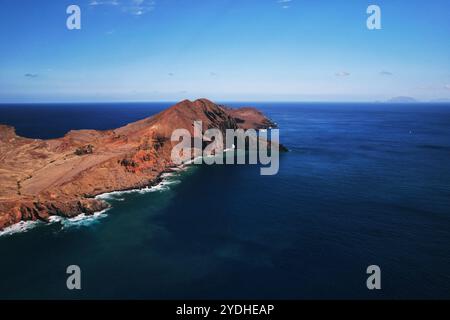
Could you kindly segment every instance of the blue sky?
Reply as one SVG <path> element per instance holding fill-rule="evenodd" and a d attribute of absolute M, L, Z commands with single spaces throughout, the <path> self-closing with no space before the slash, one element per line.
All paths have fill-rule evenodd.
<path fill-rule="evenodd" d="M 0 102 L 89 101 L 170 101 L 203 97 L 221 101 L 364 101 L 385 100 L 395 96 L 411 96 L 423 101 L 450 98 L 450 0 L 371 0 L 153 0 L 2 0 L 0 14 Z M 382 30 L 368 30 L 366 26 L 366 10 L 369 4 L 379 4 L 382 15 Z M 75 3 L 81 7 L 81 30 L 67 30 L 66 25 L 66 7 Z"/>

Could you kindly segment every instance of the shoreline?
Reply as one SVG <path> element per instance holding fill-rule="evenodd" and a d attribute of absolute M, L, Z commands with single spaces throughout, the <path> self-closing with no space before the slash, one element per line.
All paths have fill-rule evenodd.
<path fill-rule="evenodd" d="M 0 237 L 14 234 L 27 232 L 29 230 L 33 229 L 39 225 L 45 226 L 56 222 L 80 220 L 80 221 L 89 219 L 112 209 L 112 205 L 108 201 L 108 196 L 116 194 L 141 193 L 153 192 L 152 189 L 164 185 L 165 179 L 164 175 L 178 173 L 194 165 L 196 160 L 205 158 L 203 155 L 191 159 L 180 165 L 168 167 L 162 171 L 150 182 L 142 187 L 132 187 L 105 192 L 103 192 L 84 198 L 87 199 L 94 199 L 103 202 L 106 206 L 100 210 L 89 213 L 83 212 L 75 216 L 53 215 L 49 216 L 46 220 L 42 219 L 30 220 L 22 220 L 14 224 L 8 226 L 0 230 Z M 223 154 L 225 157 L 228 152 L 236 150 L 235 146 L 233 144 L 233 148 L 224 149 Z M 117 199 L 113 200 L 122 201 Z M 80 217 L 84 217 L 81 220 Z"/>
<path fill-rule="evenodd" d="M 183 168 L 187 168 L 186 164 L 179 166 L 171 167 L 159 173 L 157 177 L 146 186 L 139 188 L 134 188 L 132 187 L 124 189 L 100 193 L 92 197 L 92 199 L 96 199 L 105 202 L 108 206 L 108 207 L 98 211 L 89 214 L 84 212 L 72 217 L 68 216 L 56 215 L 49 216 L 48 220 L 23 220 L 6 227 L 0 231 L 0 238 L 7 236 L 11 236 L 18 233 L 24 233 L 37 227 L 42 226 L 47 226 L 61 221 L 64 229 L 64 221 L 73 222 L 78 222 L 83 225 L 83 221 L 100 219 L 107 216 L 105 213 L 114 207 L 107 200 L 108 195 L 134 193 L 144 193 L 143 190 L 145 190 L 145 193 L 152 192 L 152 189 L 164 185 L 165 179 L 164 175 L 183 171 Z M 121 200 L 115 199 L 117 201 Z"/>
<path fill-rule="evenodd" d="M 248 107 L 235 109 L 221 106 L 206 99 L 198 99 L 194 101 L 184 100 L 154 115 L 127 124 L 115 129 L 105 130 L 86 129 L 82 130 L 71 130 L 61 138 L 40 140 L 26 138 L 17 135 L 14 127 L 0 125 L 0 139 L 2 143 L 2 151 L 9 161 L 2 162 L 0 177 L 2 183 L 0 207 L 0 225 L 2 230 L 23 221 L 37 221 L 49 222 L 52 216 L 60 216 L 71 218 L 81 214 L 92 215 L 111 206 L 101 198 L 103 193 L 131 191 L 151 188 L 161 183 L 163 174 L 178 171 L 177 165 L 171 159 L 171 152 L 174 144 L 170 135 L 177 129 L 183 128 L 192 135 L 192 122 L 199 121 L 207 128 L 236 129 L 254 129 L 258 130 L 273 127 L 273 122 L 257 109 Z M 196 159 L 191 159 L 188 163 L 182 163 L 181 166 L 196 163 Z"/>

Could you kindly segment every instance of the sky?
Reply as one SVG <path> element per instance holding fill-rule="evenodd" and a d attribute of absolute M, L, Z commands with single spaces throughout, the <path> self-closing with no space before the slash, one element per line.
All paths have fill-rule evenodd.
<path fill-rule="evenodd" d="M 170 101 L 203 97 L 218 101 L 383 101 L 396 96 L 411 96 L 423 102 L 450 98 L 450 1 L 442 0 L 168 0 L 1 0 L 0 8 L 0 103 L 21 102 Z M 66 27 L 67 7 L 73 3 L 81 8 L 81 30 L 70 30 Z M 381 30 L 369 30 L 366 25 L 367 7 L 373 3 L 381 8 Z"/>

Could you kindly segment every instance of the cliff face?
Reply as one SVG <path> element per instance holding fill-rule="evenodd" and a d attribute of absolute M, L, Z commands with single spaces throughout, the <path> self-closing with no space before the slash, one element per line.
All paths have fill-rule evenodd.
<path fill-rule="evenodd" d="M 157 182 L 159 175 L 174 165 L 170 158 L 172 147 L 170 139 L 173 130 L 180 128 L 188 129 L 193 135 L 193 121 L 202 120 L 203 129 L 216 128 L 224 130 L 229 128 L 258 129 L 274 126 L 272 122 L 257 110 L 252 108 L 232 109 L 217 105 L 205 99 L 201 99 L 193 102 L 185 100 L 154 116 L 127 125 L 117 129 L 104 131 L 88 130 L 69 131 L 63 138 L 49 140 L 31 139 L 17 136 L 13 127 L 0 125 L 0 229 L 23 220 L 40 220 L 47 221 L 50 216 L 55 215 L 71 217 L 83 213 L 90 214 L 108 207 L 106 202 L 92 198 L 96 195 L 107 192 L 144 187 Z"/>

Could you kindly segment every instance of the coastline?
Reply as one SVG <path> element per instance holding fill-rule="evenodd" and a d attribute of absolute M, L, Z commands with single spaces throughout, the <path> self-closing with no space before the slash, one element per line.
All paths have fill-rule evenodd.
<path fill-rule="evenodd" d="M 174 174 L 182 172 L 193 166 L 195 164 L 195 160 L 204 158 L 203 156 L 199 156 L 187 161 L 183 164 L 175 166 L 172 166 L 162 171 L 148 184 L 142 187 L 132 187 L 105 192 L 101 192 L 90 197 L 89 198 L 104 202 L 107 206 L 106 208 L 90 213 L 83 212 L 77 215 L 73 216 L 53 215 L 49 216 L 47 220 L 23 220 L 6 227 L 0 231 L 0 237 L 9 236 L 14 234 L 27 232 L 37 227 L 50 225 L 54 223 L 68 221 L 77 221 L 81 222 L 89 219 L 106 217 L 105 213 L 113 208 L 109 201 L 113 200 L 118 201 L 123 201 L 119 198 L 115 198 L 111 199 L 111 196 L 123 194 L 136 193 L 148 193 L 161 190 L 159 187 L 163 187 L 168 184 L 166 179 Z M 230 148 L 228 149 L 224 149 L 223 154 L 225 156 L 227 152 L 233 151 L 236 148 Z"/>
<path fill-rule="evenodd" d="M 89 213 L 90 212 L 83 212 L 75 216 L 51 215 L 46 219 L 27 220 L 23 220 L 8 226 L 1 230 L 0 231 L 0 237 L 26 232 L 40 226 L 40 225 L 44 226 L 59 222 L 70 221 L 78 221 L 82 223 L 82 221 L 87 220 L 106 217 L 107 216 L 103 214 L 113 208 L 109 200 L 122 201 L 123 199 L 115 198 L 111 199 L 111 196 L 123 194 L 136 193 L 147 193 L 162 190 L 158 187 L 163 187 L 166 185 L 170 185 L 166 179 L 174 174 L 182 172 L 193 166 L 196 160 L 205 158 L 203 156 L 199 156 L 191 159 L 180 165 L 168 167 L 162 171 L 150 182 L 146 185 L 141 187 L 131 187 L 95 194 L 86 198 L 100 201 L 105 204 L 105 207 L 100 210 Z M 227 153 L 236 150 L 235 146 L 233 144 L 233 148 L 223 149 L 223 156 L 226 156 Z"/>
<path fill-rule="evenodd" d="M 93 198 L 101 201 L 107 204 L 109 206 L 104 209 L 90 213 L 83 212 L 72 217 L 60 215 L 51 215 L 47 220 L 23 220 L 6 227 L 0 231 L 0 238 L 6 236 L 10 236 L 14 234 L 28 232 L 28 231 L 40 226 L 45 226 L 60 222 L 64 225 L 64 221 L 75 222 L 79 222 L 82 224 L 84 220 L 100 219 L 107 216 L 104 214 L 112 208 L 112 204 L 108 202 L 108 196 L 110 195 L 130 193 L 142 193 L 143 189 L 145 192 L 151 192 L 159 186 L 164 185 L 165 181 L 164 178 L 164 174 L 176 173 L 180 171 L 169 170 L 165 170 L 158 175 L 154 180 L 145 187 L 137 188 L 133 188 L 133 187 L 120 190 L 116 190 L 109 192 L 104 192 L 93 196 Z"/>
<path fill-rule="evenodd" d="M 192 123 L 198 121 L 203 124 L 203 131 L 207 128 L 234 129 L 265 129 L 274 126 L 273 122 L 256 109 L 247 107 L 238 109 L 233 109 L 220 106 L 206 99 L 199 99 L 194 101 L 184 100 L 155 115 L 130 123 L 118 128 L 104 131 L 98 130 L 70 130 L 64 137 L 53 139 L 31 139 L 18 136 L 12 126 L 0 125 L 0 150 L 4 160 L 0 167 L 0 180 L 2 184 L 0 191 L 0 228 L 4 229 L 21 221 L 40 221 L 49 222 L 52 216 L 71 218 L 84 214 L 90 216 L 111 206 L 99 195 L 110 192 L 120 192 L 150 188 L 162 182 L 162 174 L 178 170 L 170 158 L 174 143 L 170 138 L 174 130 L 182 128 L 188 131 L 191 137 L 194 133 Z M 196 159 L 192 159 L 186 164 L 195 163 Z"/>

